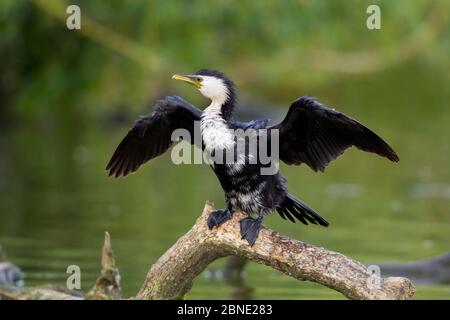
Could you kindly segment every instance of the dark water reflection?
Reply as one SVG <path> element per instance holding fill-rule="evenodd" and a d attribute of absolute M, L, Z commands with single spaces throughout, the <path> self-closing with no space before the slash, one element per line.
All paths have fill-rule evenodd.
<path fill-rule="evenodd" d="M 0 144 L 0 242 L 6 249 L 11 259 L 25 270 L 27 285 L 65 282 L 67 266 L 73 264 L 81 266 L 83 291 L 89 289 L 98 274 L 103 231 L 110 231 L 117 262 L 121 272 L 125 296 L 136 294 L 150 265 L 193 224 L 207 198 L 223 206 L 223 196 L 213 173 L 205 165 L 177 166 L 171 164 L 169 154 L 161 157 L 141 169 L 138 174 L 122 179 L 109 179 L 103 169 L 115 146 L 126 131 L 125 127 L 109 127 L 92 123 L 80 130 L 75 122 L 69 125 L 44 127 L 22 124 L 1 133 Z M 325 174 L 315 174 L 305 167 L 290 168 L 281 166 L 288 179 L 291 193 L 300 197 L 324 215 L 332 223 L 328 229 L 288 223 L 273 214 L 265 221 L 268 226 L 294 237 L 347 254 L 366 263 L 408 261 L 446 253 L 450 248 L 450 200 L 434 190 L 430 198 L 418 185 L 426 184 L 447 186 L 450 181 L 448 166 L 450 150 L 447 138 L 450 134 L 449 95 L 443 80 L 437 79 L 433 89 L 424 89 L 420 78 L 407 78 L 415 90 L 403 91 L 399 79 L 388 82 L 360 79 L 351 79 L 323 94 L 325 101 L 347 102 L 344 111 L 357 117 L 381 133 L 398 150 L 401 160 L 399 166 L 353 150 L 346 153 L 343 159 L 332 164 Z M 244 272 L 245 283 L 253 298 L 301 299 L 316 298 L 342 298 L 338 294 L 314 284 L 294 280 L 266 267 L 249 263 Z M 205 274 L 198 278 L 188 298 L 226 298 L 235 296 L 237 289 L 224 283 L 223 279 Z M 450 298 L 450 286 L 419 287 L 417 298 Z M 218 271 L 224 263 L 221 259 L 210 266 L 209 271 Z M 378 91 L 387 92 L 385 97 L 377 95 Z"/>

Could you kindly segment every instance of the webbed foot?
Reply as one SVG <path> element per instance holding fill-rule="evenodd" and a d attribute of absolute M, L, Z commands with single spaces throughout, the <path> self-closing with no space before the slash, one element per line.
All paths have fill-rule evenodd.
<path fill-rule="evenodd" d="M 207 225 L 208 223 L 208 228 L 211 229 L 214 227 L 218 227 L 219 226 L 228 220 L 232 217 L 232 211 L 228 208 L 226 209 L 218 210 L 211 213 L 208 218 Z"/>
<path fill-rule="evenodd" d="M 250 246 L 253 246 L 258 236 L 263 219 L 262 215 L 259 218 L 255 219 L 249 217 L 244 219 L 240 221 L 240 230 L 242 238 L 243 239 L 245 238 L 248 242 Z"/>

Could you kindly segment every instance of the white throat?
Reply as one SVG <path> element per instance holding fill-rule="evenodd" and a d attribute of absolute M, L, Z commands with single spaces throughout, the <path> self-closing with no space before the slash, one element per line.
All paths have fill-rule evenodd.
<path fill-rule="evenodd" d="M 207 76 L 202 76 L 201 86 L 199 90 L 201 94 L 211 100 L 212 102 L 210 106 L 217 106 L 219 109 L 221 105 L 225 103 L 229 96 L 229 92 L 227 87 L 223 80 L 215 77 Z"/>

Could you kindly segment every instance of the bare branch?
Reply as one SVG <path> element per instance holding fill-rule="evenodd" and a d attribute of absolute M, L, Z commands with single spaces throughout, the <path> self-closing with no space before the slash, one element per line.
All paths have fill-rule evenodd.
<path fill-rule="evenodd" d="M 413 284 L 407 278 L 380 278 L 372 273 L 362 264 L 339 253 L 331 251 L 289 238 L 265 227 L 261 229 L 259 236 L 254 246 L 250 247 L 246 241 L 241 239 L 239 228 L 239 220 L 245 217 L 245 213 L 235 213 L 232 218 L 223 225 L 211 231 L 207 227 L 207 217 L 214 209 L 213 205 L 207 201 L 203 212 L 189 232 L 182 237 L 152 266 L 136 298 L 143 299 L 178 299 L 188 292 L 192 285 L 193 280 L 213 261 L 224 256 L 233 255 L 248 259 L 271 267 L 300 280 L 309 280 L 323 285 L 340 292 L 345 296 L 351 299 L 410 299 L 415 292 Z"/>
<path fill-rule="evenodd" d="M 265 227 L 261 229 L 258 239 L 252 248 L 240 237 L 239 220 L 247 216 L 241 212 L 234 213 L 233 218 L 220 227 L 210 231 L 207 226 L 208 215 L 214 210 L 213 205 L 207 202 L 203 212 L 192 228 L 171 247 L 150 269 L 144 283 L 137 296 L 140 299 L 173 299 L 180 298 L 189 291 L 195 278 L 213 261 L 223 256 L 236 256 L 269 266 L 297 279 L 316 282 L 340 292 L 349 299 L 410 299 L 415 292 L 414 286 L 408 279 L 399 277 L 381 278 L 371 273 L 364 265 L 341 254 L 289 238 Z M 93 288 L 86 296 L 87 299 L 120 299 L 120 276 L 113 257 L 109 233 L 105 233 L 102 260 L 102 271 Z M 0 299 L 83 299 L 82 294 L 67 289 L 61 286 L 44 286 L 28 288 L 15 287 L 10 281 L 0 281 Z M 7 261 L 2 261 L 3 273 L 16 266 Z M 9 276 L 4 276 L 0 279 L 9 279 Z"/>

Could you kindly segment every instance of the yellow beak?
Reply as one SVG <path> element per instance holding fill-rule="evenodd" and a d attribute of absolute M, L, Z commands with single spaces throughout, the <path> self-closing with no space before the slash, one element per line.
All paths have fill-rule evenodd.
<path fill-rule="evenodd" d="M 197 87 L 197 88 L 201 88 L 201 83 L 198 81 L 197 81 L 195 77 L 186 75 L 187 76 L 181 75 L 176 74 L 172 76 L 172 79 L 176 80 L 180 80 L 191 84 Z"/>

